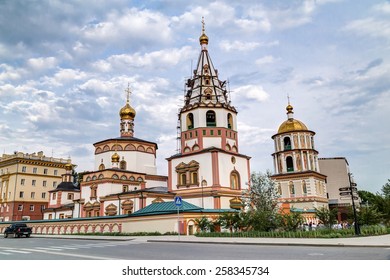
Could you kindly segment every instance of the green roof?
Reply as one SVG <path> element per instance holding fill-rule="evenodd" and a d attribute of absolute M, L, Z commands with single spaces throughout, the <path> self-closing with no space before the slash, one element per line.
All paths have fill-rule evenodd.
<path fill-rule="evenodd" d="M 194 205 L 185 201 L 182 201 L 182 206 L 178 207 L 176 206 L 174 201 L 169 202 L 153 203 L 133 213 L 131 216 L 153 215 L 158 214 L 166 214 L 177 213 L 179 207 L 179 212 L 185 212 L 197 210 L 202 210 L 202 208 Z"/>
<path fill-rule="evenodd" d="M 174 201 L 169 201 L 171 202 L 153 203 L 137 211 L 129 216 L 142 216 L 153 215 L 172 214 L 177 213 L 178 209 Z M 200 212 L 206 213 L 227 212 L 238 212 L 234 209 L 204 209 L 195 205 L 194 205 L 183 200 L 182 202 L 182 206 L 179 207 L 179 212 Z"/>

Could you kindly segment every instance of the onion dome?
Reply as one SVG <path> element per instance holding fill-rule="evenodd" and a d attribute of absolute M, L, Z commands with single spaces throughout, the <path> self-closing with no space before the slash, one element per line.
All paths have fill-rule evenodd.
<path fill-rule="evenodd" d="M 202 34 L 199 39 L 200 43 L 200 45 L 206 44 L 207 46 L 209 38 L 208 37 L 205 33 L 205 27 L 204 18 L 202 18 Z"/>
<path fill-rule="evenodd" d="M 120 156 L 115 152 L 112 156 L 111 158 L 113 163 L 115 162 L 119 162 L 120 158 Z"/>
<path fill-rule="evenodd" d="M 121 119 L 134 119 L 136 115 L 136 113 L 135 109 L 130 106 L 128 101 L 125 106 L 121 108 L 119 114 Z"/>
<path fill-rule="evenodd" d="M 287 107 L 286 107 L 288 118 L 287 120 L 282 123 L 279 127 L 278 132 L 278 134 L 283 133 L 289 132 L 296 131 L 308 130 L 307 126 L 302 122 L 298 120 L 293 118 L 293 108 L 289 103 Z"/>
<path fill-rule="evenodd" d="M 73 165 L 70 163 L 65 164 L 65 168 L 64 166 L 65 170 L 70 171 L 73 169 Z"/>

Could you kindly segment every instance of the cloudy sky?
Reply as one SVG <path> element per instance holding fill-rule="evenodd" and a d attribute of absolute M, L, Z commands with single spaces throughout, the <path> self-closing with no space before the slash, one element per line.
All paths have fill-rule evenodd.
<path fill-rule="evenodd" d="M 240 153 L 252 156 L 251 171 L 273 170 L 272 155 L 274 146 L 271 137 L 286 118 L 287 93 L 290 95 L 296 118 L 302 121 L 316 133 L 316 147 L 321 157 L 346 157 L 359 188 L 375 192 L 390 178 L 390 69 L 390 1 L 377 0 L 237 1 L 224 0 L 214 1 L 121 1 L 117 0 L 67 1 L 40 1 L 0 0 L 0 153 L 44 151 L 47 156 L 71 158 L 80 171 L 93 169 L 93 142 L 119 136 L 119 110 L 125 103 L 125 89 L 129 82 L 133 93 L 130 101 L 137 112 L 134 136 L 158 143 L 158 174 L 167 175 L 167 167 L 165 159 L 176 152 L 177 111 L 183 103 L 184 81 L 188 78 L 200 52 L 201 18 L 205 18 L 210 54 L 221 80 L 228 80 L 233 104 L 238 110 Z"/>

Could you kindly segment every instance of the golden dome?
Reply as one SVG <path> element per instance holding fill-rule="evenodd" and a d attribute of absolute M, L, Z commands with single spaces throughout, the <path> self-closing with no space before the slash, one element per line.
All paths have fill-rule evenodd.
<path fill-rule="evenodd" d="M 278 134 L 288 132 L 297 131 L 308 130 L 308 129 L 304 123 L 298 120 L 294 119 L 288 119 L 280 125 L 278 130 Z"/>
<path fill-rule="evenodd" d="M 116 152 L 112 155 L 111 160 L 112 158 L 112 162 L 119 162 L 120 158 L 120 157 Z"/>
<path fill-rule="evenodd" d="M 201 45 L 206 44 L 208 44 L 208 40 L 209 40 L 207 35 L 203 33 L 200 37 L 199 40 Z"/>
<path fill-rule="evenodd" d="M 119 113 L 121 119 L 134 119 L 136 115 L 136 113 L 135 109 L 130 106 L 128 102 L 127 102 L 125 106 L 121 108 L 120 112 Z"/>
<path fill-rule="evenodd" d="M 65 168 L 64 166 L 65 170 L 69 170 L 69 171 L 73 169 L 73 165 L 71 163 L 67 163 L 66 165 L 65 163 Z"/>
<path fill-rule="evenodd" d="M 287 112 L 288 119 L 280 125 L 278 130 L 278 134 L 288 132 L 297 131 L 308 130 L 308 129 L 304 123 L 300 121 L 293 118 L 293 105 L 292 107 L 289 103 L 286 108 Z"/>

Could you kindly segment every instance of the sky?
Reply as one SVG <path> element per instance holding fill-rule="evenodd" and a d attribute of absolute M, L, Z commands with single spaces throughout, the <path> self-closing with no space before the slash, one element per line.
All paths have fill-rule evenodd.
<path fill-rule="evenodd" d="M 78 172 L 94 169 L 94 143 L 105 139 L 119 137 L 119 111 L 126 101 L 125 90 L 129 84 L 132 91 L 131 104 L 137 112 L 135 120 L 135 137 L 158 143 L 157 160 L 158 174 L 167 175 L 167 158 L 177 152 L 177 114 L 184 101 L 185 80 L 189 78 L 200 53 L 199 38 L 204 17 L 206 33 L 209 38 L 208 50 L 221 80 L 227 80 L 233 105 L 238 111 L 238 133 L 240 153 L 251 156 L 251 171 L 274 171 L 272 155 L 274 151 L 272 135 L 276 134 L 279 126 L 287 118 L 285 109 L 289 95 L 295 118 L 305 123 L 309 129 L 316 132 L 315 143 L 320 157 L 346 157 L 359 189 L 377 193 L 390 177 L 390 77 L 390 1 L 381 0 L 345 0 L 269 1 L 257 0 L 181 1 L 177 0 L 147 1 L 92 0 L 44 1 L 0 0 L 0 152 L 9 154 L 17 151 L 28 153 L 42 151 L 48 156 L 71 158 Z"/>

